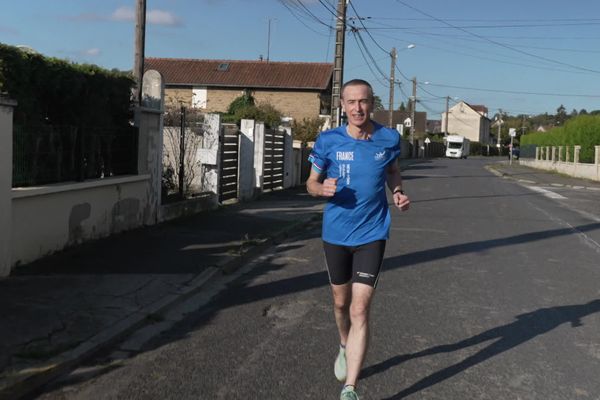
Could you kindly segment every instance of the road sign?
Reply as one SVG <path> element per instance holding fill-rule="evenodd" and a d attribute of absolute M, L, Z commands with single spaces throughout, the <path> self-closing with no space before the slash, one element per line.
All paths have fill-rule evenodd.
<path fill-rule="evenodd" d="M 431 140 L 428 138 L 426 138 L 424 142 L 427 144 L 431 143 Z"/>
<path fill-rule="evenodd" d="M 516 129 L 514 128 L 510 128 L 509 130 L 509 134 L 511 137 L 515 137 L 516 135 Z"/>
<path fill-rule="evenodd" d="M 404 121 L 404 125 L 407 127 L 411 127 L 412 123 L 411 119 L 410 118 L 406 118 Z"/>

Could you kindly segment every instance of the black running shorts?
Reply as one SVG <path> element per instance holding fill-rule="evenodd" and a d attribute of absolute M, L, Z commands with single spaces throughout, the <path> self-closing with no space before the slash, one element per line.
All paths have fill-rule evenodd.
<path fill-rule="evenodd" d="M 377 283 L 384 255 L 386 240 L 380 240 L 358 246 L 350 246 L 334 245 L 323 241 L 327 269 L 329 274 L 330 283 L 336 285 L 348 283 L 349 281 L 366 284 L 375 288 Z"/>

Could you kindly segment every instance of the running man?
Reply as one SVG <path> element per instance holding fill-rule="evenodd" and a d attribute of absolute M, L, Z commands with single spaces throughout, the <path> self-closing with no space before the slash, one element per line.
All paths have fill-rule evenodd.
<path fill-rule="evenodd" d="M 410 202 L 402 189 L 402 181 L 397 159 L 400 153 L 400 134 L 369 119 L 374 106 L 373 89 L 367 81 L 357 79 L 345 83 L 341 90 L 341 105 L 347 116 L 347 124 L 320 134 L 309 157 L 312 167 L 307 183 L 307 190 L 313 196 L 320 196 L 328 198 L 323 217 L 322 237 L 327 268 L 333 294 L 335 319 L 340 338 L 340 348 L 334 364 L 334 374 L 344 385 L 340 396 L 340 400 L 359 400 L 356 391 L 357 382 L 367 349 L 369 332 L 368 326 L 370 305 L 378 280 L 391 221 L 386 195 L 385 184 L 391 190 L 395 206 L 404 211 L 408 209 Z"/>

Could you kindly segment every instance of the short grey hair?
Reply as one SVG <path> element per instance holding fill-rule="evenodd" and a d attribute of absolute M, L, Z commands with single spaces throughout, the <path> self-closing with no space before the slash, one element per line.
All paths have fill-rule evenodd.
<path fill-rule="evenodd" d="M 375 100 L 374 99 L 374 94 L 373 89 L 370 83 L 364 80 L 360 79 L 355 79 L 345 82 L 341 88 L 340 94 L 340 98 L 343 99 L 343 94 L 346 87 L 351 86 L 366 86 L 368 89 L 368 94 L 371 101 Z"/>

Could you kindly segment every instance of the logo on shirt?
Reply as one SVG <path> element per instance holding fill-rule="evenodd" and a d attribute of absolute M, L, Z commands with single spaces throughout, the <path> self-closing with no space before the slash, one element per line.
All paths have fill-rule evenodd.
<path fill-rule="evenodd" d="M 336 160 L 341 161 L 353 161 L 354 159 L 354 155 L 353 151 L 337 151 L 336 154 Z"/>
<path fill-rule="evenodd" d="M 376 161 L 380 161 L 384 159 L 385 157 L 385 150 L 381 152 L 376 152 L 374 157 Z"/>

